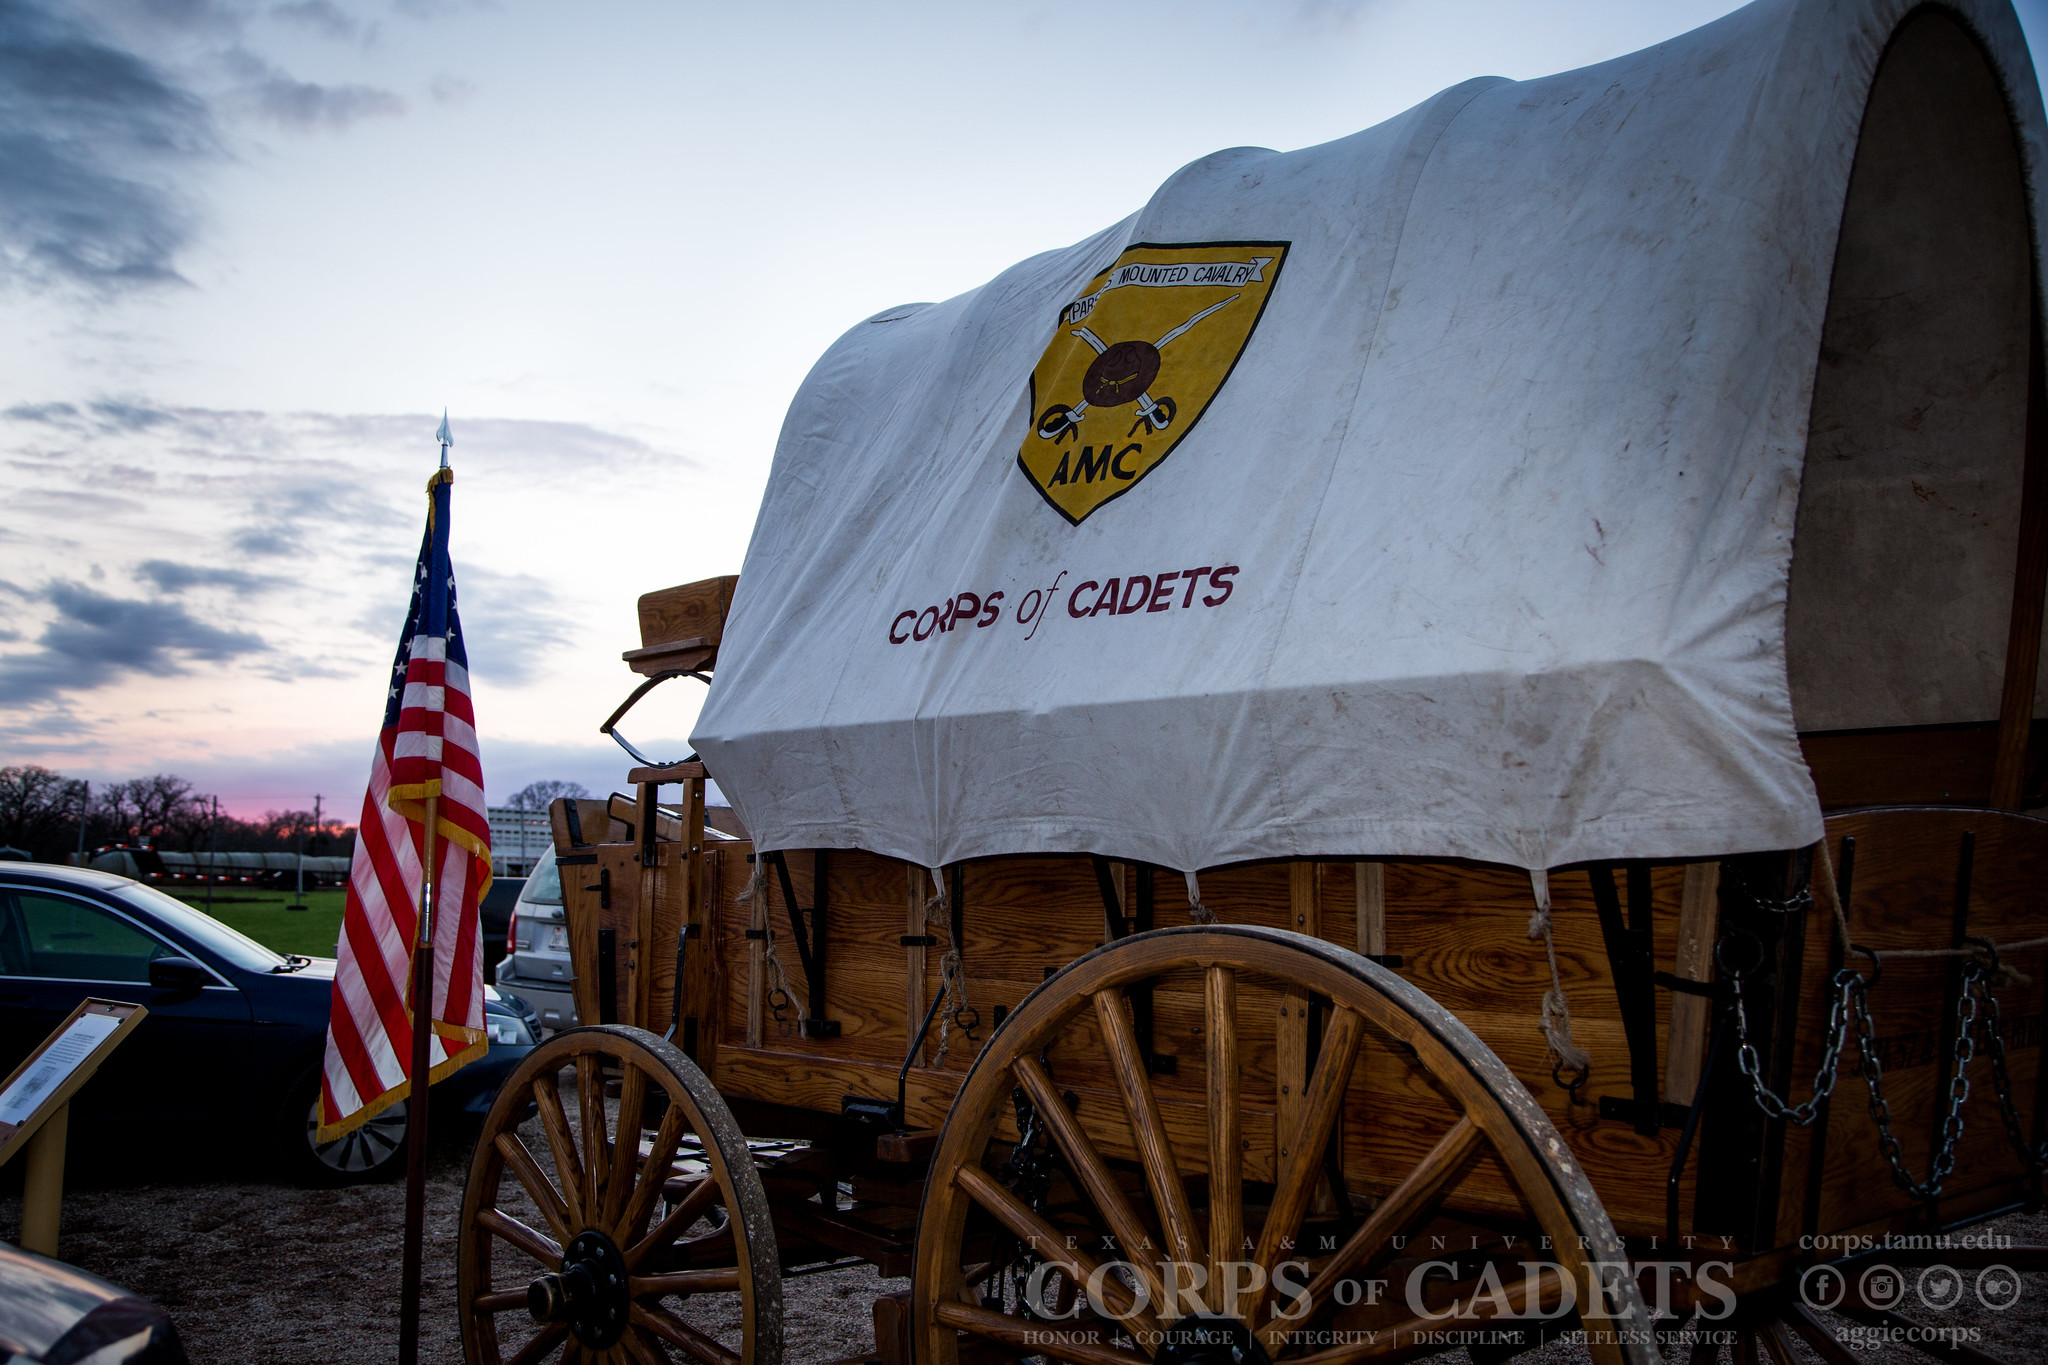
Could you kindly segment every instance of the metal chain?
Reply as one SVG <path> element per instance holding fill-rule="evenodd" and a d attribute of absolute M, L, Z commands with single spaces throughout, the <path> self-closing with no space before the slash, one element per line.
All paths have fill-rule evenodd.
<path fill-rule="evenodd" d="M 1889 1105 L 1882 1092 L 1882 1067 L 1875 1052 L 1875 1033 L 1864 990 L 1855 991 L 1860 1069 L 1870 1093 L 1870 1111 L 1878 1129 L 1880 1147 L 1900 1188 L 1919 1201 L 1937 1198 L 1952 1168 L 1964 1125 L 1960 1114 L 1970 1091 L 1967 1070 L 1975 1054 L 1974 1032 L 1978 1005 L 1977 983 L 1983 976 L 1982 964 L 1968 959 L 1962 964 L 1963 990 L 1958 1002 L 1958 1022 L 1948 1110 L 1943 1127 L 1943 1139 L 1925 1182 L 1916 1182 L 1906 1167 L 1900 1145 L 1891 1130 Z"/>
<path fill-rule="evenodd" d="M 1833 997 L 1828 1028 L 1829 1040 L 1816 1073 L 1810 1100 L 1794 1106 L 1770 1090 L 1761 1077 L 1761 1063 L 1756 1048 L 1750 1041 L 1743 991 L 1744 973 L 1731 973 L 1734 990 L 1734 1013 L 1738 1044 L 1737 1062 L 1739 1070 L 1749 1080 L 1759 1106 L 1768 1116 L 1806 1127 L 1815 1120 L 1820 1105 L 1827 1100 L 1836 1084 L 1841 1054 L 1848 1035 L 1850 994 L 1860 994 L 1865 979 L 1855 972 L 1844 968 L 1833 979 Z"/>
<path fill-rule="evenodd" d="M 1883 1069 L 1877 1053 L 1875 1030 L 1868 1004 L 1868 982 L 1861 974 L 1844 968 L 1834 975 L 1827 1040 L 1809 1100 L 1795 1106 L 1772 1091 L 1762 1080 L 1760 1057 L 1750 1039 L 1743 987 L 1744 973 L 1732 973 L 1738 1069 L 1748 1079 L 1759 1107 L 1770 1117 L 1802 1126 L 1810 1126 L 1834 1089 L 1852 1018 L 1855 1027 L 1859 1069 L 1870 1095 L 1869 1109 L 1878 1131 L 1880 1148 L 1899 1187 L 1920 1201 L 1938 1197 L 1952 1170 L 1964 1125 L 1961 1114 L 1970 1092 L 1968 1069 L 1975 1056 L 1975 1030 L 1980 998 L 1990 999 L 1993 1027 L 1991 1048 L 1994 1074 L 2007 1133 L 2024 1159 L 2038 1170 L 2048 1151 L 2032 1152 L 2022 1137 L 2004 1059 L 2003 1040 L 1997 1030 L 1999 1006 L 1986 985 L 1983 965 L 1974 959 L 1962 962 L 1963 989 L 1959 999 L 1954 1061 L 1942 1142 L 1925 1181 L 1916 1181 L 1906 1167 L 1901 1146 L 1892 1131 L 1889 1104 L 1882 1090 Z"/>
<path fill-rule="evenodd" d="M 2002 1008 L 1986 979 L 1977 985 L 1984 1003 L 1990 1007 L 1986 1039 L 2001 1116 L 2010 1143 L 2024 1164 L 2032 1171 L 2039 1172 L 2048 1164 L 2048 1142 L 2036 1147 L 2025 1138 L 2014 1099 L 2002 1026 Z"/>

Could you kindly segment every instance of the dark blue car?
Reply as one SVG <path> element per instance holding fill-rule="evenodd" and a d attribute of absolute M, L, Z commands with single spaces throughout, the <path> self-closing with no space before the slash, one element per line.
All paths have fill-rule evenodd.
<path fill-rule="evenodd" d="M 404 1165 L 405 1110 L 397 1106 L 333 1144 L 313 1141 L 315 1106 L 335 964 L 332 960 L 280 955 L 167 893 L 120 876 L 83 868 L 0 862 L 0 1075 L 5 1075 L 87 995 L 144 1004 L 150 1013 L 71 1104 L 73 1141 L 110 1136 L 157 1140 L 176 1134 L 205 1135 L 207 1142 L 241 1138 L 280 1158 L 290 1174 L 309 1183 L 342 1183 L 396 1174 Z M 490 1052 L 431 1088 L 434 1117 L 486 1112 L 501 1083 L 532 1047 L 537 1020 L 525 1002 L 491 989 L 485 1002 Z"/>

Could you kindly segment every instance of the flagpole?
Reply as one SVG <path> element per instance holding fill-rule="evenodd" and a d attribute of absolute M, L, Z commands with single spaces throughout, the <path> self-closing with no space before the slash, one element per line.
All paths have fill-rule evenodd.
<path fill-rule="evenodd" d="M 428 796 L 425 810 L 423 892 L 414 948 L 411 1083 L 407 1101 L 407 1190 L 402 1257 L 399 1365 L 416 1365 L 417 1358 L 423 1252 L 424 1188 L 428 1131 L 428 1083 L 432 1012 L 433 953 L 432 912 L 437 890 L 436 840 L 439 796 Z"/>
<path fill-rule="evenodd" d="M 399 1365 L 417 1365 L 423 1249 L 424 1187 L 428 1142 L 428 1099 L 433 1009 L 432 998 L 434 945 L 433 916 L 439 887 L 436 851 L 439 800 L 437 779 L 425 804 L 423 843 L 422 895 L 413 951 L 412 1015 L 412 1054 L 407 1109 L 407 1192 L 401 1270 Z M 445 525 L 430 540 L 428 602 L 445 590 L 450 570 L 441 548 L 447 543 Z M 451 440 L 446 412 L 435 435 L 440 445 L 440 468 L 446 471 Z M 441 639 L 447 640 L 447 616 L 444 609 L 438 623 Z M 430 484 L 430 509 L 434 484 Z"/>

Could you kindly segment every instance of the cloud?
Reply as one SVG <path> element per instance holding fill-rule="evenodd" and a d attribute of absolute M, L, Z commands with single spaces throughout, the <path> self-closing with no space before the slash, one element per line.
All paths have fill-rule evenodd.
<path fill-rule="evenodd" d="M 356 40 L 364 30 L 361 24 L 328 0 L 298 0 L 300 2 L 274 5 L 269 12 L 273 17 L 302 26 L 333 40 L 347 42 Z"/>
<path fill-rule="evenodd" d="M 193 233 L 194 212 L 167 172 L 218 150 L 207 104 L 154 64 L 117 46 L 71 17 L 34 0 L 0 0 L 0 281 L 40 288 L 63 284 L 105 294 L 182 282 L 173 260 Z"/>
<path fill-rule="evenodd" d="M 294 132 L 341 131 L 367 118 L 402 116 L 407 108 L 405 102 L 392 92 L 365 85 L 324 86 L 294 79 L 280 74 L 252 86 L 248 92 L 254 111 L 264 119 Z"/>
<path fill-rule="evenodd" d="M 495 8 L 494 0 L 394 0 L 393 8 L 409 17 L 423 21 L 430 21 L 459 14 L 471 10 L 485 10 Z"/>
<path fill-rule="evenodd" d="M 100 0 L 96 7 L 108 16 L 154 30 L 176 33 L 231 34 L 239 30 L 246 17 L 245 6 L 235 3 L 219 3 L 215 0 Z"/>
<path fill-rule="evenodd" d="M 430 86 L 430 96 L 436 103 L 446 106 L 458 105 L 467 101 L 476 93 L 477 87 L 469 81 L 445 72 L 435 75 Z"/>
<path fill-rule="evenodd" d="M 459 584 L 459 608 L 472 674 L 495 684 L 517 687 L 536 680 L 549 653 L 573 643 L 575 622 L 562 608 L 555 593 L 545 580 L 530 575 L 497 573 L 478 566 L 466 566 L 458 559 L 455 568 Z"/>
<path fill-rule="evenodd" d="M 404 115 L 406 103 L 390 91 L 366 85 L 324 85 L 298 79 L 239 45 L 222 54 L 222 64 L 237 79 L 235 102 L 260 119 L 294 132 L 341 131 L 366 118 Z"/>
<path fill-rule="evenodd" d="M 260 592 L 280 584 L 283 580 L 270 576 L 254 574 L 243 570 L 206 567 L 153 558 L 137 566 L 137 574 L 155 585 L 160 592 L 175 595 L 196 587 L 224 587 L 244 595 Z"/>
<path fill-rule="evenodd" d="M 296 531 L 288 528 L 266 527 L 254 527 L 235 533 L 232 543 L 236 549 L 246 554 L 268 557 L 281 557 L 297 555 L 301 550 L 301 543 Z"/>
<path fill-rule="evenodd" d="M 164 696 L 226 695 L 312 679 L 380 675 L 397 634 L 421 526 L 421 477 L 435 460 L 432 434 L 440 415 L 241 411 L 178 406 L 137 395 L 42 398 L 30 393 L 0 412 L 0 476 L 9 513 L 0 548 L 0 626 L 18 637 L 0 645 L 0 724 L 33 722 L 41 734 L 64 720 L 51 709 L 73 704 L 85 716 L 108 704 L 87 697 L 111 677 L 216 670 L 199 662 L 210 649 L 235 658 L 232 685 L 194 679 L 161 687 Z M 454 424 L 462 475 L 457 566 L 466 632 L 479 682 L 499 692 L 551 686 L 582 647 L 588 628 L 587 582 L 562 582 L 534 568 L 527 528 L 515 544 L 504 527 L 543 524 L 536 505 L 560 500 L 564 471 L 575 471 L 573 504 L 611 504 L 689 461 L 650 442 L 590 425 L 457 415 Z M 81 584 L 52 597 L 52 572 Z M 99 559 L 109 571 L 105 581 L 90 580 L 84 566 Z"/>
<path fill-rule="evenodd" d="M 221 663 L 266 649 L 259 636 L 210 626 L 174 604 L 112 597 L 78 583 L 58 581 L 39 594 L 57 614 L 44 628 L 34 653 L 0 655 L 0 705 L 20 706 L 103 685 L 131 672 L 166 678 L 186 671 L 187 662 Z"/>

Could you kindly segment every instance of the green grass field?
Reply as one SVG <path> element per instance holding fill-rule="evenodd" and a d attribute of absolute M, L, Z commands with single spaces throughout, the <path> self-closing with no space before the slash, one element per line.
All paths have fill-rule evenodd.
<path fill-rule="evenodd" d="M 308 890 L 303 901 L 308 908 L 297 912 L 285 908 L 295 900 L 293 893 L 238 887 L 216 887 L 211 912 L 213 916 L 277 952 L 322 957 L 335 957 L 346 895 L 343 889 Z M 204 889 L 180 887 L 173 892 L 178 898 L 202 910 L 208 909 Z"/>

